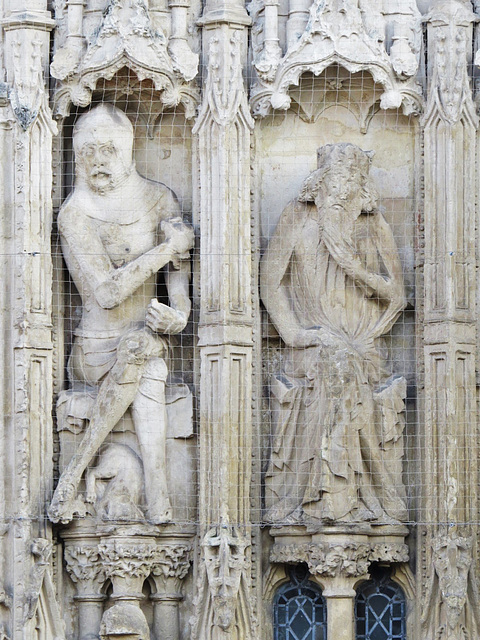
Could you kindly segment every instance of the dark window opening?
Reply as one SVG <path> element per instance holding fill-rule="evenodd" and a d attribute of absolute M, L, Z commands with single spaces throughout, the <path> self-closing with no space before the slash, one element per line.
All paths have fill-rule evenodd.
<path fill-rule="evenodd" d="M 371 580 L 362 584 L 358 589 L 355 604 L 356 640 L 406 640 L 405 608 L 405 596 L 401 587 L 390 579 L 391 571 L 388 567 L 372 566 L 370 570 Z"/>
<path fill-rule="evenodd" d="M 309 580 L 309 573 L 306 565 L 297 565 L 290 570 L 290 582 L 280 587 L 275 597 L 274 604 L 274 640 L 326 640 L 327 635 L 326 620 L 327 622 L 326 604 L 319 586 Z"/>

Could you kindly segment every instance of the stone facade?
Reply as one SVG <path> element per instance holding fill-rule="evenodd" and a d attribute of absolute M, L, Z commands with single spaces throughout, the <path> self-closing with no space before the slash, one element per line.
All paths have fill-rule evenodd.
<path fill-rule="evenodd" d="M 478 88 L 480 70 L 480 2 L 465 0 L 145 0 L 4 0 L 1 7 L 0 147 L 3 159 L 0 182 L 0 326 L 3 375 L 0 379 L 0 640 L 251 640 L 282 640 L 276 608 L 286 585 L 309 584 L 325 601 L 324 640 L 366 639 L 355 619 L 364 619 L 356 604 L 360 588 L 383 583 L 402 595 L 402 623 L 385 640 L 475 640 L 479 635 L 479 387 Z"/>

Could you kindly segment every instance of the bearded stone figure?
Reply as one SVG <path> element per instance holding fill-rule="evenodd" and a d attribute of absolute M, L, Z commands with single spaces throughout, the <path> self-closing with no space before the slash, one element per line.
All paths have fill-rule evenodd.
<path fill-rule="evenodd" d="M 61 209 L 58 220 L 64 258 L 83 302 L 81 322 L 76 330 L 68 367 L 72 391 L 88 392 L 94 400 L 83 437 L 72 458 L 62 473 L 49 510 L 50 519 L 55 522 L 69 523 L 78 507 L 77 491 L 84 472 L 97 454 L 107 436 L 127 412 L 131 411 L 143 463 L 148 520 L 157 524 L 168 522 L 172 517 L 166 477 L 165 445 L 166 427 L 165 386 L 168 370 L 169 337 L 184 330 L 190 313 L 189 286 L 189 251 L 193 245 L 193 230 L 182 223 L 179 205 L 174 195 L 165 185 L 145 179 L 137 173 L 133 160 L 133 127 L 124 113 L 105 103 L 80 117 L 74 129 L 74 146 L 76 165 L 76 187 Z M 169 306 L 159 303 L 155 297 L 157 272 L 163 268 L 169 297 Z M 95 491 L 87 491 L 87 501 L 95 501 Z M 93 484 L 91 473 L 86 485 Z"/>
<path fill-rule="evenodd" d="M 284 210 L 261 263 L 261 298 L 286 347 L 282 372 L 273 378 L 271 390 L 275 431 L 270 463 L 266 476 L 266 521 L 279 524 L 302 524 L 354 522 L 399 523 L 407 518 L 404 487 L 401 476 L 403 417 L 406 383 L 403 377 L 389 377 L 382 338 L 391 328 L 405 305 L 403 278 L 398 253 L 391 230 L 377 207 L 378 196 L 369 173 L 373 154 L 350 143 L 323 146 L 318 152 L 318 168 L 304 181 L 299 197 Z"/>

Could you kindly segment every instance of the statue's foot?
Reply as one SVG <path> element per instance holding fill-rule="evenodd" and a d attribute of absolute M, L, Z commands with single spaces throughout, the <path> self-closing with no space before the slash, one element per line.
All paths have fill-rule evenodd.
<path fill-rule="evenodd" d="M 85 514 L 85 505 L 78 499 L 76 499 L 76 488 L 72 483 L 66 482 L 60 482 L 57 487 L 48 511 L 49 519 L 54 523 L 58 523 L 67 524 L 72 520 L 75 514 L 77 514 L 83 517 Z"/>
<path fill-rule="evenodd" d="M 364 506 L 357 506 L 351 513 L 351 520 L 354 522 L 371 522 L 377 519 L 378 515 L 371 510 Z"/>
<path fill-rule="evenodd" d="M 173 516 L 171 507 L 167 507 L 169 508 L 156 510 L 157 509 L 148 509 L 146 515 L 148 522 L 158 525 L 165 524 L 169 523 L 173 521 Z"/>

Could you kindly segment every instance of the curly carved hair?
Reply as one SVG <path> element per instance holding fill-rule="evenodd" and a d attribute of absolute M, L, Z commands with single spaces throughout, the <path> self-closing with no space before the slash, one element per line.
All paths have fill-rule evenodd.
<path fill-rule="evenodd" d="M 302 202 L 315 202 L 320 186 L 338 166 L 347 166 L 353 171 L 359 172 L 361 177 L 362 201 L 362 211 L 369 213 L 375 211 L 378 205 L 378 193 L 370 173 L 371 162 L 374 154 L 372 151 L 364 151 L 357 146 L 349 143 L 340 143 L 327 145 L 318 149 L 317 155 L 318 159 L 318 169 L 311 173 L 305 180 L 302 185 L 298 199 Z"/>

